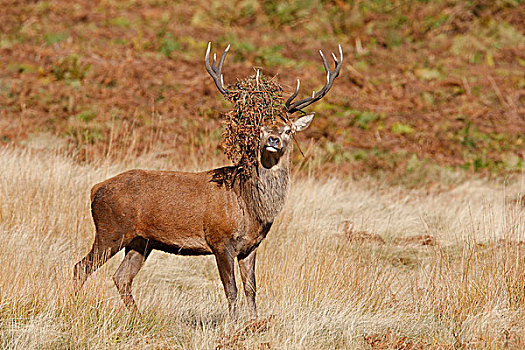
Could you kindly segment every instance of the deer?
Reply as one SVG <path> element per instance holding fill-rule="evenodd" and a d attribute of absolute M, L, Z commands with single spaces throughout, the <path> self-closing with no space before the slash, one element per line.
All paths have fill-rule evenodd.
<path fill-rule="evenodd" d="M 332 53 L 335 65 L 333 70 L 320 50 L 326 74 L 326 84 L 317 92 L 313 92 L 312 96 L 294 102 L 300 87 L 299 78 L 295 90 L 285 103 L 285 110 L 288 115 L 298 112 L 305 114 L 287 122 L 261 126 L 257 164 L 257 173 L 242 181 L 232 181 L 229 187 L 224 180 L 236 172 L 235 166 L 228 166 L 201 172 L 157 171 L 135 169 L 124 172 L 95 185 L 91 190 L 91 212 L 95 227 L 95 235 L 92 247 L 88 254 L 75 265 L 73 273 L 77 293 L 91 274 L 123 248 L 126 254 L 113 276 L 113 281 L 124 304 L 130 311 L 139 312 L 132 294 L 132 283 L 153 249 L 180 255 L 214 255 L 228 304 L 229 316 L 235 320 L 237 313 L 237 287 L 234 274 L 234 265 L 237 260 L 250 315 L 253 319 L 257 319 L 255 266 L 257 249 L 270 230 L 275 219 L 283 208 L 290 185 L 290 172 L 292 161 L 293 135 L 308 128 L 316 113 L 307 114 L 301 110 L 324 97 L 331 88 L 342 67 L 343 53 L 339 44 L 339 57 Z M 226 48 L 218 62 L 215 53 L 210 66 L 211 41 L 205 53 L 205 67 L 220 93 L 226 96 L 229 92 L 224 85 L 222 67 L 230 47 Z"/>

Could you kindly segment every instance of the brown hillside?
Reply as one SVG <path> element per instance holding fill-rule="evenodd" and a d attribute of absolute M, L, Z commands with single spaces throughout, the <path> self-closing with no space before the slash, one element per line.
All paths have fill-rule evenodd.
<path fill-rule="evenodd" d="M 253 67 L 261 67 L 267 76 L 278 75 L 278 80 L 290 94 L 298 77 L 302 80 L 301 94 L 306 95 L 324 84 L 323 68 L 317 50 L 334 51 L 341 42 L 345 53 L 345 65 L 332 90 L 325 99 L 310 108 L 318 113 L 310 131 L 301 137 L 310 165 L 326 164 L 343 172 L 350 171 L 405 173 L 419 167 L 434 164 L 500 173 L 518 171 L 524 167 L 525 130 L 525 5 L 520 1 L 373 1 L 288 1 L 282 2 L 258 1 L 194 2 L 148 1 L 16 1 L 0 8 L 0 143 L 26 144 L 40 135 L 49 135 L 81 161 L 90 161 L 108 157 L 117 159 L 150 151 L 183 159 L 189 151 L 226 160 L 218 146 L 221 133 L 219 116 L 232 107 L 216 90 L 204 67 L 204 54 L 208 40 L 220 51 L 229 43 L 233 46 L 223 69 L 226 84 L 230 84 L 253 73 Z"/>

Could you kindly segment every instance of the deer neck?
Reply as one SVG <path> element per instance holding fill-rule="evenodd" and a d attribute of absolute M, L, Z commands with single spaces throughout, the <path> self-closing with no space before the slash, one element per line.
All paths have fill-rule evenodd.
<path fill-rule="evenodd" d="M 247 208 L 251 213 L 262 224 L 271 223 L 283 208 L 288 192 L 290 180 L 290 172 L 292 149 L 294 147 L 289 147 L 281 157 L 277 163 L 270 168 L 265 167 L 259 162 L 257 171 L 254 175 L 241 185 L 241 192 Z"/>

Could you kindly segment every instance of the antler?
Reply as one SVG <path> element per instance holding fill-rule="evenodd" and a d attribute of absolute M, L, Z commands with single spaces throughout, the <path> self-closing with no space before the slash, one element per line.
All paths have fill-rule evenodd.
<path fill-rule="evenodd" d="M 224 95 L 228 95 L 228 90 L 224 87 L 223 76 L 221 72 L 223 64 L 230 47 L 230 45 L 228 45 L 221 57 L 217 67 L 215 67 L 216 61 L 216 55 L 214 52 L 212 65 L 210 67 L 209 57 L 211 46 L 211 42 L 209 42 L 206 53 L 205 60 L 206 69 L 213 79 L 219 91 Z"/>
<path fill-rule="evenodd" d="M 332 86 L 334 81 L 338 76 L 342 67 L 343 55 L 341 45 L 339 45 L 339 52 L 340 56 L 339 61 L 333 52 L 332 54 L 335 63 L 335 67 L 333 71 L 331 70 L 329 65 L 322 51 L 320 49 L 319 51 L 323 61 L 324 67 L 327 73 L 327 81 L 324 87 L 318 92 L 313 91 L 312 97 L 306 98 L 293 103 L 291 102 L 294 100 L 298 93 L 300 85 L 300 79 L 297 80 L 297 86 L 294 92 L 286 102 L 285 105 L 288 113 L 290 114 L 300 110 L 313 103 L 319 100 L 325 96 Z"/>

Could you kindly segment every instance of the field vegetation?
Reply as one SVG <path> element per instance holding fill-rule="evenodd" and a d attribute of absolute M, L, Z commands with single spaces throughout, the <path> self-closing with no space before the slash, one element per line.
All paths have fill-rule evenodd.
<path fill-rule="evenodd" d="M 68 157 L 8 149 L 0 152 L 0 161 L 5 167 L 0 176 L 0 226 L 3 242 L 0 253 L 1 347 L 6 348 L 184 348 L 191 349 L 214 348 L 230 349 L 335 348 L 415 349 L 430 348 L 522 348 L 525 344 L 525 213 L 518 195 L 525 190 L 525 182 L 507 185 L 478 180 L 470 180 L 447 190 L 428 190 L 378 186 L 376 182 L 300 179 L 293 185 L 287 205 L 259 250 L 257 273 L 259 287 L 258 302 L 261 319 L 257 322 L 247 322 L 247 311 L 238 322 L 231 322 L 213 257 L 181 257 L 155 252 L 135 280 L 134 289 L 142 316 L 130 315 L 123 306 L 111 278 L 122 257 L 122 252 L 93 275 L 79 295 L 72 294 L 72 266 L 89 250 L 93 236 L 93 227 L 89 213 L 89 189 L 92 184 L 130 167 L 169 169 L 173 163 L 142 157 L 131 162 L 97 166 L 79 165 Z"/>
<path fill-rule="evenodd" d="M 10 349 L 247 349 L 522 349 L 525 345 L 525 6 L 522 0 L 419 0 L 327 1 L 323 0 L 174 2 L 162 0 L 42 1 L 22 0 L 0 5 L 0 324 L 0 347 Z M 325 79 L 318 50 L 335 51 L 339 42 L 345 51 L 344 69 L 327 96 L 309 109 L 318 113 L 309 130 L 297 138 L 306 157 L 295 152 L 292 187 L 286 206 L 259 249 L 257 268 L 259 320 L 251 321 L 245 311 L 236 322 L 229 319 L 223 291 L 213 257 L 182 257 L 154 252 L 134 281 L 134 291 L 142 316 L 127 313 L 110 278 L 123 257 L 121 252 L 91 277 L 77 296 L 72 291 L 72 267 L 91 248 L 94 231 L 89 209 L 89 190 L 93 184 L 130 168 L 200 171 L 229 163 L 219 146 L 221 138 L 220 116 L 232 107 L 217 91 L 202 62 L 208 41 L 219 51 L 229 43 L 233 46 L 223 69 L 225 82 L 230 85 L 261 67 L 265 75 L 274 76 L 291 95 L 297 78 L 301 78 L 303 94 L 323 86 Z"/>

